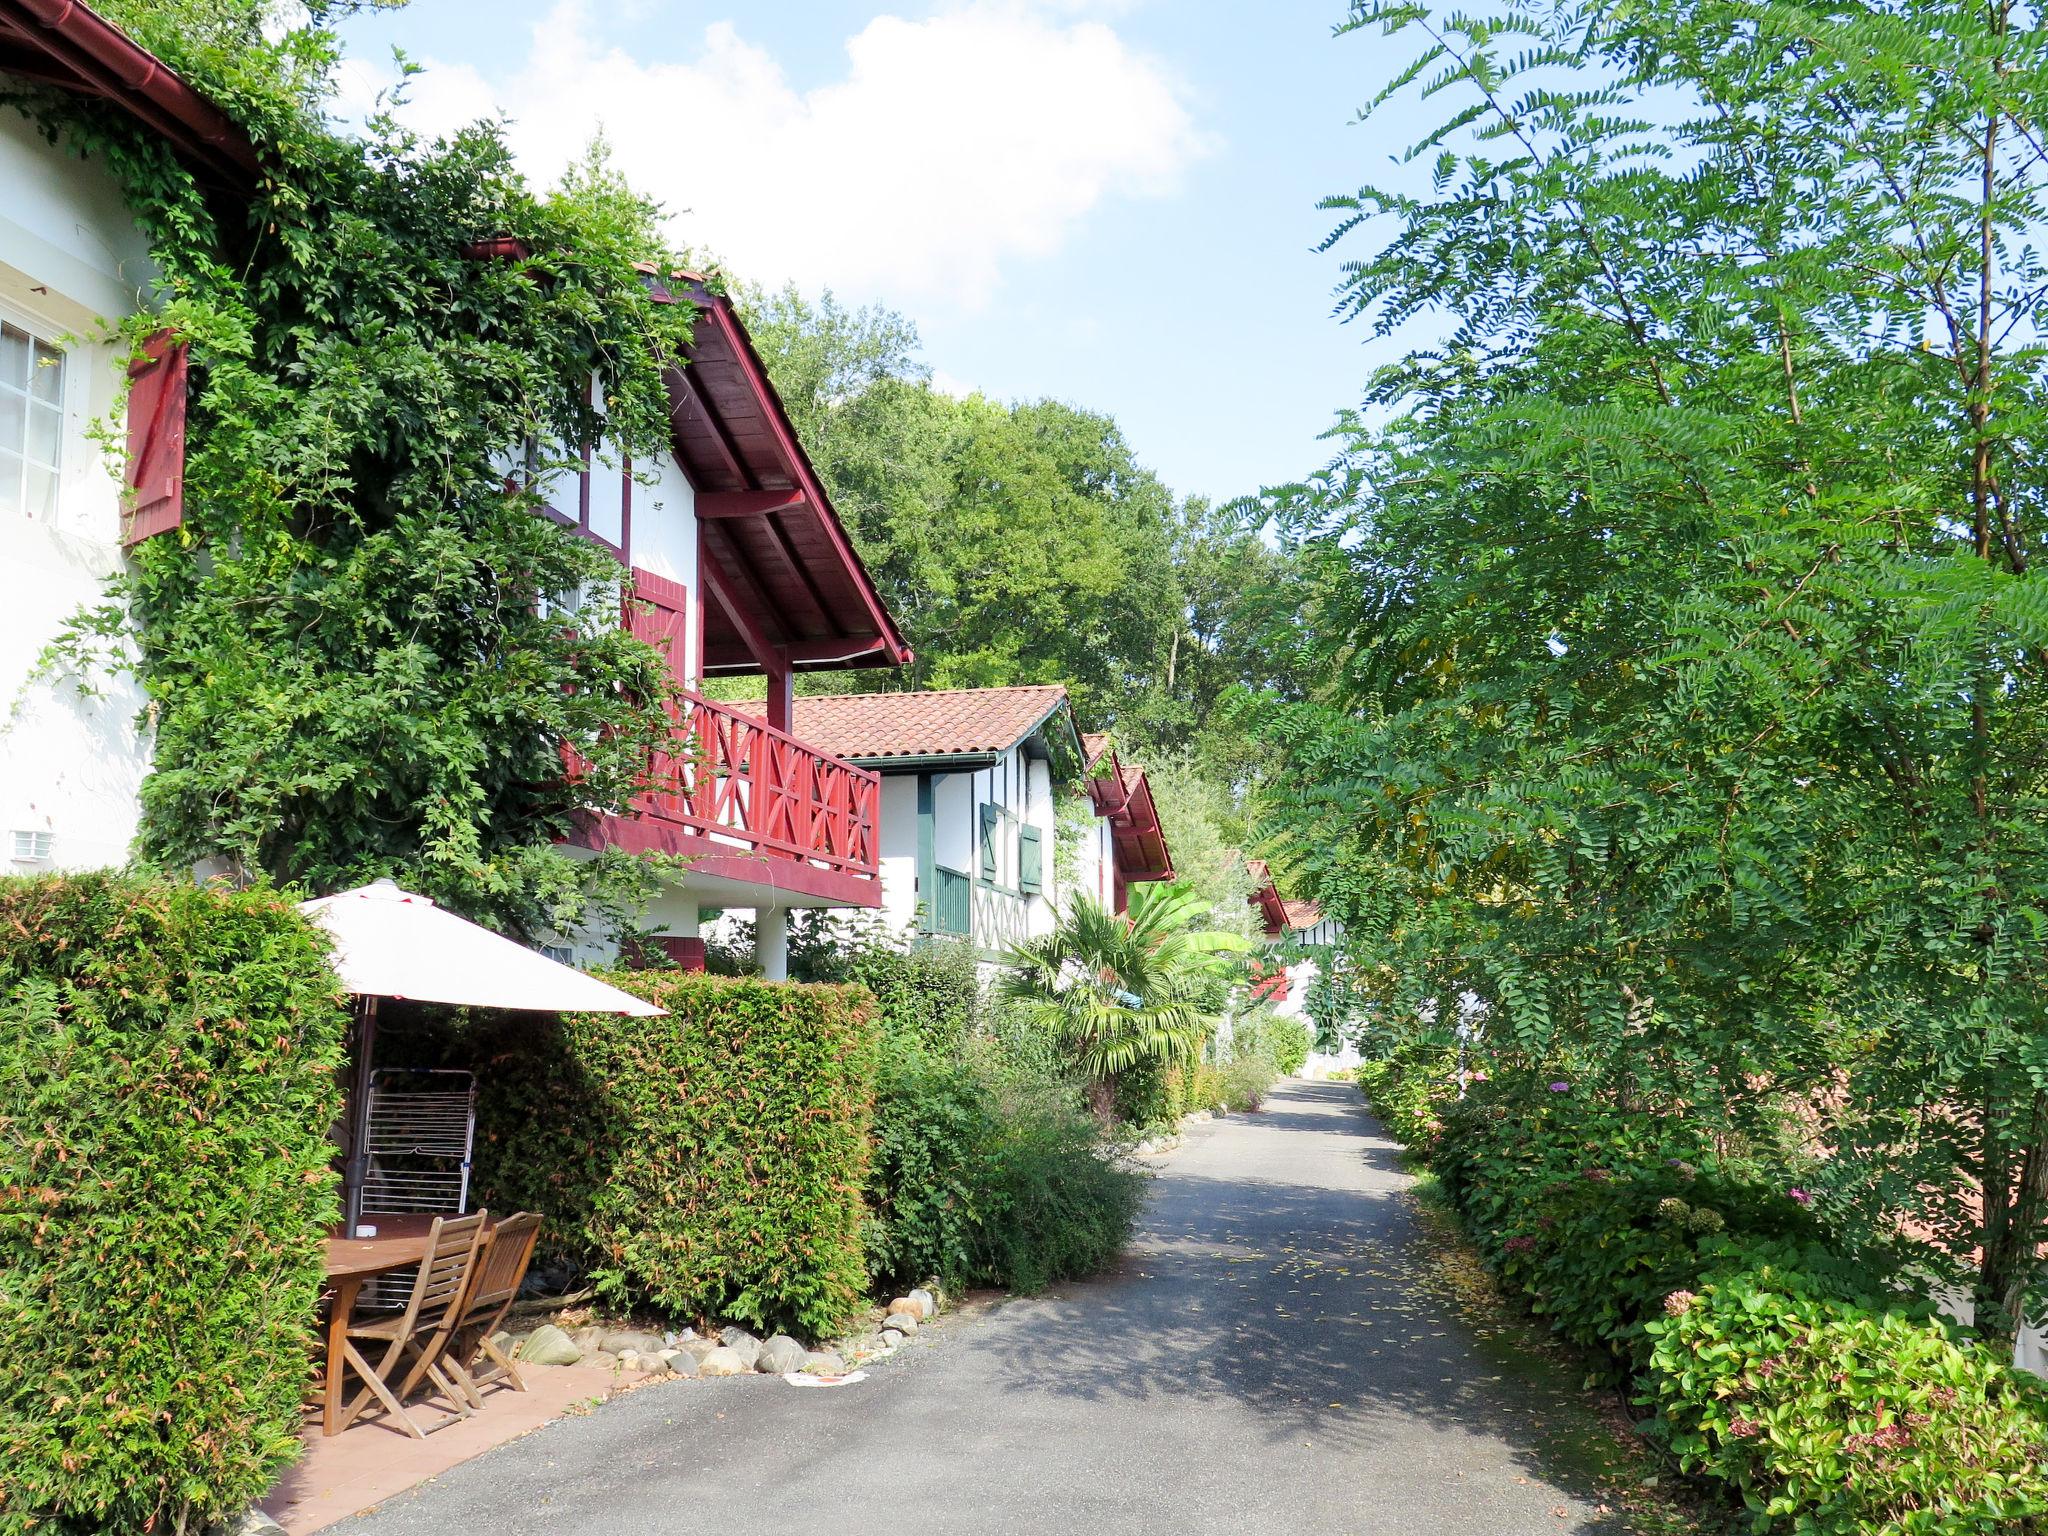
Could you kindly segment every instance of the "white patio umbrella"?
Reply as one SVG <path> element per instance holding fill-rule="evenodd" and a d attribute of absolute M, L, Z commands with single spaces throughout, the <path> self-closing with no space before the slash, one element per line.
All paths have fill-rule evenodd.
<path fill-rule="evenodd" d="M 346 1182 L 346 1231 L 354 1234 L 361 1211 L 371 1070 L 378 998 L 519 1010 L 603 1012 L 645 1017 L 664 1015 L 663 1009 L 447 911 L 386 879 L 346 892 L 301 903 L 298 908 L 329 934 L 333 944 L 332 965 L 346 989 L 362 998 L 356 1046 L 356 1079 L 349 1117 L 350 1152 Z"/>
<path fill-rule="evenodd" d="M 609 1012 L 642 1017 L 660 1016 L 664 1010 L 443 909 L 425 897 L 405 891 L 387 879 L 363 887 L 300 904 L 300 909 L 327 932 L 334 942 L 333 967 L 349 991 L 361 995 L 470 1006 L 545 1011 Z"/>

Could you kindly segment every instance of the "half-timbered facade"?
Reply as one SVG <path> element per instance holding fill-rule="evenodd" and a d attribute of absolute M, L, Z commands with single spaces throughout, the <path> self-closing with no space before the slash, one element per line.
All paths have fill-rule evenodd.
<path fill-rule="evenodd" d="M 1060 907 L 1082 894 L 1119 911 L 1130 881 L 1172 878 L 1172 864 L 1142 770 L 1119 765 L 1104 738 L 1080 736 L 1065 688 L 1050 685 L 900 693 L 806 696 L 793 701 L 796 733 L 881 778 L 881 913 L 896 932 L 965 940 L 984 963 L 1001 963 L 1012 943 L 1048 931 Z"/>

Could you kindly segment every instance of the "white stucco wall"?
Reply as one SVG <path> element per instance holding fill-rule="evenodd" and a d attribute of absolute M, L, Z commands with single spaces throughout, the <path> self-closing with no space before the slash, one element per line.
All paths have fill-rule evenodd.
<path fill-rule="evenodd" d="M 914 923 L 920 893 L 916 890 L 918 841 L 917 788 L 919 780 L 915 774 L 884 776 L 881 786 L 881 820 L 879 840 L 883 888 L 882 915 L 892 929 L 902 929 Z"/>
<path fill-rule="evenodd" d="M 698 586 L 698 533 L 693 485 L 668 453 L 661 453 L 649 464 L 635 464 L 636 479 L 631 488 L 631 556 L 633 564 L 686 586 L 692 608 L 686 632 L 685 682 L 693 687 L 701 677 L 700 634 L 697 606 L 704 600 Z"/>
<path fill-rule="evenodd" d="M 36 675 L 38 659 L 70 617 L 102 602 L 106 581 L 121 567 L 119 463 L 89 437 L 91 423 L 109 418 L 117 399 L 119 349 L 106 339 L 113 323 L 141 306 L 154 276 L 143 235 L 125 211 L 113 180 L 98 166 L 51 146 L 11 108 L 0 108 L 0 317 L 65 350 L 58 502 L 54 520 L 0 514 L 0 762 L 0 871 L 116 865 L 126 858 L 137 824 L 139 786 L 148 766 L 148 746 L 136 722 L 145 701 L 131 678 L 95 672 L 88 680 L 98 696 L 84 696 L 69 677 Z M 48 832 L 52 841 L 48 867 L 14 862 L 15 831 Z"/>

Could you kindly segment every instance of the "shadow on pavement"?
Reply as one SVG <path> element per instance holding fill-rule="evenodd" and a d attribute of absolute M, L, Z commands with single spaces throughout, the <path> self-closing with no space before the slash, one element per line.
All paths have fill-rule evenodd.
<path fill-rule="evenodd" d="M 1554 1483 L 1595 1504 L 1600 1498 L 1588 1460 L 1603 1433 L 1544 1356 L 1529 1356 L 1507 1326 L 1479 1330 L 1460 1317 L 1406 1193 L 1399 1148 L 1377 1132 L 1350 1084 L 1286 1084 L 1285 1107 L 1243 1117 L 1259 1142 L 1223 1168 L 1196 1144 L 1157 1181 L 1139 1238 L 1119 1275 L 1006 1307 L 1035 1314 L 1001 1361 L 1009 1389 L 1090 1400 L 1207 1397 L 1246 1405 L 1274 1444 L 1300 1439 L 1336 1452 L 1375 1451 L 1383 1457 L 1413 1438 L 1418 1455 L 1443 1455 L 1445 1441 L 1422 1430 L 1502 1442 L 1533 1481 Z M 1619 1535 L 1630 1528 L 1618 1512 L 1556 1529 Z M 1104 1360 L 1104 1340 L 1122 1340 L 1114 1360 Z"/>

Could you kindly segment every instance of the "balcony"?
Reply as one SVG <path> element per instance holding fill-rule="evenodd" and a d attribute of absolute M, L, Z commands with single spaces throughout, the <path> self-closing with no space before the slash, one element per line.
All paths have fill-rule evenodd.
<path fill-rule="evenodd" d="M 588 847 L 671 853 L 694 859 L 685 881 L 730 904 L 879 905 L 880 776 L 818 750 L 753 716 L 685 692 L 671 705 L 672 747 L 651 760 L 645 787 L 628 816 L 591 816 L 574 841 Z"/>

